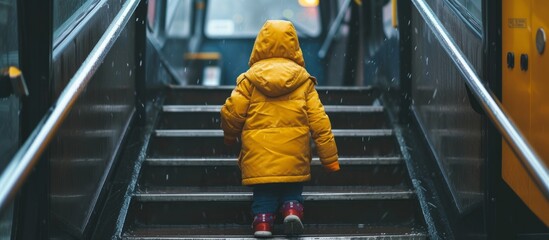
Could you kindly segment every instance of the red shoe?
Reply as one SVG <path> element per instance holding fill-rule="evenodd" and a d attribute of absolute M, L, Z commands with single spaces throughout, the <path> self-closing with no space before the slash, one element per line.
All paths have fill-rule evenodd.
<path fill-rule="evenodd" d="M 252 224 L 254 231 L 254 236 L 259 238 L 264 237 L 272 237 L 272 229 L 274 224 L 275 216 L 275 215 L 271 213 L 265 213 L 263 214 L 257 214 L 254 218 L 253 224 Z"/>
<path fill-rule="evenodd" d="M 303 233 L 304 227 L 301 221 L 303 217 L 303 205 L 297 201 L 288 201 L 283 204 L 281 209 L 284 220 L 284 230 L 285 234 L 290 235 L 298 235 Z"/>

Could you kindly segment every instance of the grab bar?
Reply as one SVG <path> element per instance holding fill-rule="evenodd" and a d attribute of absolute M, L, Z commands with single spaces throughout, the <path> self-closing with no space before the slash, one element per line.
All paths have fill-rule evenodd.
<path fill-rule="evenodd" d="M 424 0 L 411 0 L 439 42 L 450 57 L 466 81 L 466 84 L 479 102 L 485 112 L 511 147 L 520 160 L 522 164 L 548 200 L 549 198 L 549 170 L 508 116 L 501 104 L 492 92 L 485 88 L 472 66 L 458 47 L 435 14 Z"/>
<path fill-rule="evenodd" d="M 121 9 L 98 42 L 60 95 L 58 99 L 48 111 L 28 138 L 9 163 L 0 177 L 0 212 L 2 211 L 22 185 L 30 171 L 35 165 L 37 161 L 50 142 L 60 126 L 63 122 L 76 101 L 91 79 L 120 35 L 141 0 L 128 0 Z"/>

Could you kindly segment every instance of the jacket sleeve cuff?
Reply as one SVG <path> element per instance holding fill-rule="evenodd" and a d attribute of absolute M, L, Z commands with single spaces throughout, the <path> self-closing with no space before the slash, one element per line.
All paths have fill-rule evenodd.
<path fill-rule="evenodd" d="M 232 135 L 226 134 L 224 136 L 225 139 L 230 140 L 236 140 L 237 137 Z"/>
<path fill-rule="evenodd" d="M 232 145 L 236 143 L 236 137 L 229 135 L 225 135 L 224 138 L 224 144 L 227 145 Z"/>
<path fill-rule="evenodd" d="M 340 170 L 339 162 L 337 161 L 324 165 L 325 169 L 331 172 L 334 172 Z"/>

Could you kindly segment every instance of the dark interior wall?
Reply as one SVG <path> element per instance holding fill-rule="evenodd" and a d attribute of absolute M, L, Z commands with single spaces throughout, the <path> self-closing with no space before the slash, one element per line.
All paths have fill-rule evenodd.
<path fill-rule="evenodd" d="M 486 147 L 484 143 L 483 117 L 472 109 L 464 80 L 450 58 L 442 48 L 417 10 L 413 7 L 411 25 L 411 71 L 409 77 L 411 77 L 411 109 L 424 134 L 447 186 L 454 206 L 453 210 L 458 218 L 465 218 L 469 215 L 473 215 L 483 211 L 484 189 L 484 160 Z M 439 1 L 429 0 L 429 4 L 451 36 L 477 72 L 478 76 L 483 76 L 482 38 L 459 15 L 448 1 Z M 470 224 L 482 232 L 482 217 L 473 220 Z"/>
<path fill-rule="evenodd" d="M 6 97 L 0 97 L 0 171 L 3 171 L 5 167 L 9 162 L 18 149 L 20 141 L 20 128 L 19 115 L 21 103 L 18 97 L 13 95 Z M 17 5 L 15 0 L 11 0 L 0 3 L 0 30 L 2 34 L 0 37 L 0 69 L 10 66 L 19 66 L 18 36 L 17 31 Z M 8 206 L 4 212 L 0 214 L 0 237 L 10 237 L 12 233 L 13 206 Z M 4 88 L 6 85 L 2 85 Z"/>
<path fill-rule="evenodd" d="M 135 50 L 136 39 L 135 32 L 136 26 L 145 23 L 133 17 L 127 25 L 67 117 L 50 145 L 51 157 L 51 212 L 52 226 L 74 236 L 83 236 L 90 219 L 92 219 L 107 177 L 113 165 L 123 138 L 135 112 L 136 92 L 136 78 L 138 69 L 142 64 Z M 102 1 L 54 50 L 53 69 L 53 98 L 58 96 L 115 17 L 124 1 Z"/>
<path fill-rule="evenodd" d="M 17 150 L 19 143 L 19 118 L 20 102 L 18 98 L 13 95 L 5 97 L 0 97 L 0 170 L 3 170 L 5 166 L 15 153 Z M 5 14 L 0 20 L 0 31 L 2 34 L 0 37 L 0 69 L 1 69 L 11 66 L 19 66 L 18 36 L 17 31 L 17 6 L 15 0 L 3 2 L 0 6 L 0 15 Z M 8 85 L 2 85 L 3 88 Z"/>
<path fill-rule="evenodd" d="M 162 91 L 166 85 L 172 83 L 176 82 L 176 80 L 172 78 L 169 72 L 170 70 L 166 64 L 167 60 L 162 60 L 164 57 L 160 54 L 158 49 L 153 41 L 151 41 L 151 37 L 147 37 L 146 44 L 146 57 L 147 61 L 146 66 L 146 88 L 148 92 L 147 98 L 150 99 L 155 97 L 159 91 Z"/>

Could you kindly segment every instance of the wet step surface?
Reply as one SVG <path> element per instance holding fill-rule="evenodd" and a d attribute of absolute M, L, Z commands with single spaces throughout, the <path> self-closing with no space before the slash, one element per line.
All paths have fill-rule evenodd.
<path fill-rule="evenodd" d="M 156 129 L 220 129 L 220 113 L 221 106 L 204 106 L 173 105 L 169 106 L 164 106 L 164 110 L 161 118 Z M 382 107 L 376 106 L 365 106 L 367 107 L 358 106 L 344 107 L 340 106 L 334 107 L 326 106 L 326 111 L 330 119 L 333 129 L 377 129 L 389 127 Z"/>
<path fill-rule="evenodd" d="M 223 130 L 212 130 L 211 129 L 205 130 L 189 130 L 185 129 L 183 130 L 179 129 L 169 130 L 157 129 L 159 130 L 155 130 L 155 135 L 159 137 L 223 137 Z M 332 132 L 335 137 L 369 137 L 390 136 L 394 135 L 392 129 L 332 129 Z"/>
<path fill-rule="evenodd" d="M 228 166 L 235 165 L 237 158 L 149 158 L 144 162 L 149 166 L 218 166 Z M 403 160 L 401 157 L 339 157 L 339 161 L 340 165 L 388 165 L 401 164 Z M 313 158 L 311 163 L 313 166 L 321 164 L 319 158 Z"/>
<path fill-rule="evenodd" d="M 196 225 L 210 225 L 231 224 L 249 227 L 253 220 L 250 211 L 250 201 L 204 202 L 141 202 L 137 201 L 132 203 L 129 214 L 134 220 L 133 225 L 128 229 L 134 229 L 151 226 Z M 399 199 L 385 200 L 373 200 L 350 201 L 305 201 L 304 224 L 321 224 L 356 225 L 360 224 L 367 225 L 375 224 L 389 226 L 411 226 L 420 221 L 421 214 L 416 211 L 417 207 L 411 200 Z M 252 234 L 251 228 L 247 234 Z"/>
<path fill-rule="evenodd" d="M 421 227 L 416 228 L 405 226 L 382 226 L 359 224 L 340 225 L 332 224 L 327 225 L 319 224 L 305 224 L 305 229 L 303 235 L 299 238 L 291 238 L 294 239 L 384 239 L 400 239 L 419 240 L 427 239 L 427 236 L 423 233 Z M 238 239 L 255 239 L 250 236 L 250 226 L 242 225 L 189 225 L 185 226 L 150 226 L 138 229 L 128 232 L 124 239 L 215 239 L 219 239 L 221 235 L 225 238 Z M 273 233 L 275 239 L 288 239 L 282 235 L 283 229 L 281 225 L 275 225 Z"/>
<path fill-rule="evenodd" d="M 155 158 L 178 157 L 182 156 L 189 157 L 234 157 L 238 155 L 240 148 L 238 144 L 235 146 L 227 146 L 223 143 L 222 130 L 212 130 L 204 132 L 197 130 L 188 131 L 182 130 L 158 130 L 152 139 L 149 148 L 149 156 Z M 392 134 L 392 130 L 351 130 L 348 132 L 333 130 L 338 148 L 339 156 L 343 157 L 360 156 L 379 157 L 400 156 L 396 141 Z M 313 154 L 316 154 L 316 150 L 313 145 Z"/>
<path fill-rule="evenodd" d="M 246 186 L 238 186 L 208 187 L 201 186 L 197 187 L 161 187 L 145 189 L 140 189 L 134 194 L 134 198 L 140 201 L 234 201 L 252 201 L 252 195 L 251 188 Z M 345 200 L 391 199 L 409 199 L 413 197 L 413 191 L 407 188 L 401 187 L 339 186 L 305 186 L 303 196 L 305 201 L 311 200 L 318 201 Z"/>
<path fill-rule="evenodd" d="M 186 86 L 184 87 L 172 86 L 167 93 L 165 105 L 176 105 L 180 104 L 195 105 L 222 105 L 229 96 L 234 87 L 226 86 L 209 88 L 207 87 L 194 87 Z M 321 101 L 324 105 L 373 105 L 379 95 L 375 89 L 368 87 L 340 87 L 316 87 Z"/>
<path fill-rule="evenodd" d="M 137 224 L 148 225 L 226 224 L 232 224 L 249 225 L 252 221 L 250 209 L 252 195 L 250 187 L 218 188 L 192 187 L 190 188 L 167 188 L 151 190 L 144 192 L 140 189 L 134 196 L 131 211 Z M 304 222 L 310 224 L 380 224 L 411 225 L 418 216 L 413 190 L 405 188 L 387 187 L 383 188 L 365 187 L 321 187 L 305 187 L 304 194 L 305 217 Z"/>
<path fill-rule="evenodd" d="M 241 185 L 241 173 L 236 158 L 214 158 L 210 159 L 196 158 L 186 158 L 166 159 L 150 158 L 145 161 L 145 167 L 142 171 L 139 183 L 141 187 L 170 186 L 191 186 L 195 185 L 206 186 L 236 186 Z M 374 157 L 370 158 L 339 158 L 341 170 L 334 173 L 329 173 L 324 170 L 317 158 L 313 159 L 311 169 L 311 181 L 305 183 L 306 185 L 329 186 L 363 185 L 368 186 L 380 186 L 409 185 L 408 177 L 406 169 L 401 158 L 397 157 Z"/>

